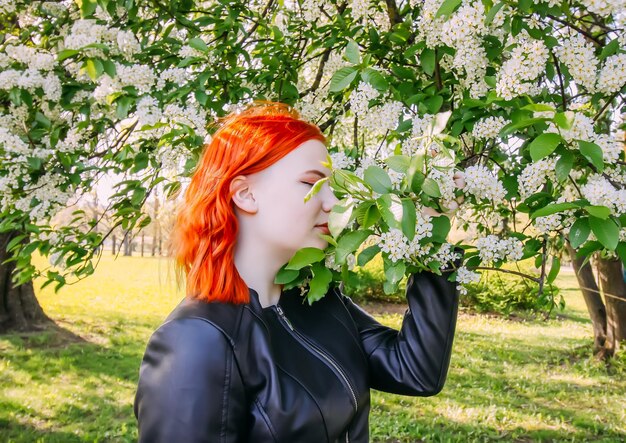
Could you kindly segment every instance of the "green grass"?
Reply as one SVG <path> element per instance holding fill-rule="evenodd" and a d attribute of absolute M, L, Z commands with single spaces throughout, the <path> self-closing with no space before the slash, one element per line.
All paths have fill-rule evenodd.
<path fill-rule="evenodd" d="M 626 357 L 622 354 L 609 368 L 591 358 L 591 327 L 573 275 L 564 273 L 557 281 L 569 306 L 548 321 L 530 319 L 513 321 L 495 317 L 461 314 L 447 383 L 441 394 L 430 398 L 414 398 L 374 392 L 370 425 L 372 441 L 389 442 L 441 441 L 618 441 L 626 439 Z M 132 406 L 139 365 L 146 342 L 153 330 L 182 297 L 174 288 L 172 272 L 165 259 L 119 257 L 117 261 L 105 256 L 94 275 L 55 294 L 50 287 L 38 292 L 41 303 L 61 329 L 32 334 L 0 336 L 0 442 L 54 442 L 135 441 L 136 429 Z M 398 327 L 402 318 L 397 313 L 379 316 L 381 322 Z"/>

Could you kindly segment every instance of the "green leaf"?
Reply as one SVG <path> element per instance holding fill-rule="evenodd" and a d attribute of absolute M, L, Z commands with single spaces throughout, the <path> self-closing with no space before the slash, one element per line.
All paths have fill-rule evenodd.
<path fill-rule="evenodd" d="M 328 181 L 329 181 L 330 177 L 325 177 L 321 179 L 317 181 L 316 181 L 310 190 L 305 197 L 304 200 L 305 203 L 309 201 L 312 197 L 318 193 L 324 184 Z"/>
<path fill-rule="evenodd" d="M 602 172 L 604 168 L 603 156 L 602 149 L 597 144 L 585 141 L 578 140 L 580 152 L 592 165 L 594 165 L 599 172 Z"/>
<path fill-rule="evenodd" d="M 328 292 L 329 286 L 332 280 L 332 272 L 320 263 L 315 263 L 312 267 L 312 271 L 313 277 L 309 284 L 309 290 L 307 294 L 307 300 L 309 304 L 311 304 L 321 299 Z"/>
<path fill-rule="evenodd" d="M 432 77 L 434 72 L 436 63 L 436 58 L 435 60 L 436 55 L 434 50 L 430 48 L 425 48 L 422 52 L 420 58 L 420 63 L 425 73 Z"/>
<path fill-rule="evenodd" d="M 360 267 L 364 266 L 370 261 L 379 253 L 381 249 L 379 245 L 372 245 L 362 250 L 359 254 L 357 258 L 357 263 Z"/>
<path fill-rule="evenodd" d="M 376 90 L 383 92 L 389 88 L 389 84 L 385 78 L 378 70 L 371 68 L 366 68 L 361 74 L 362 79 L 366 82 L 373 86 Z"/>
<path fill-rule="evenodd" d="M 391 262 L 385 261 L 385 276 L 388 282 L 392 285 L 396 285 L 404 276 L 406 269 L 406 265 L 401 261 L 396 262 L 392 264 Z"/>
<path fill-rule="evenodd" d="M 423 183 L 421 188 L 424 193 L 431 197 L 438 198 L 442 197 L 441 196 L 441 192 L 439 187 L 437 183 L 434 179 L 428 178 L 426 178 Z"/>
<path fill-rule="evenodd" d="M 435 14 L 435 18 L 443 16 L 447 16 L 451 14 L 459 7 L 463 0 L 444 0 L 444 1 L 439 8 Z"/>
<path fill-rule="evenodd" d="M 368 228 L 372 226 L 379 220 L 381 215 L 377 208 L 375 203 L 371 201 L 367 201 L 360 204 L 355 211 L 356 219 L 359 225 L 364 228 Z"/>
<path fill-rule="evenodd" d="M 381 168 L 377 166 L 369 166 L 364 173 L 364 179 L 369 186 L 376 192 L 380 194 L 384 194 L 392 190 L 392 183 L 390 178 L 388 174 Z"/>
<path fill-rule="evenodd" d="M 535 219 L 538 217 L 542 217 L 546 216 L 567 210 L 579 208 L 581 204 L 573 202 L 566 202 L 562 203 L 556 203 L 547 205 L 535 211 L 531 215 L 530 219 Z"/>
<path fill-rule="evenodd" d="M 513 122 L 508 124 L 501 129 L 499 136 L 502 138 L 506 137 L 520 129 L 527 127 L 540 122 L 545 122 L 546 118 L 526 118 L 528 119 L 523 119 L 517 122 Z"/>
<path fill-rule="evenodd" d="M 448 217 L 444 215 L 436 217 L 432 217 L 430 221 L 433 225 L 431 240 L 432 242 L 441 243 L 445 243 L 451 228 L 451 223 Z"/>
<path fill-rule="evenodd" d="M 286 269 L 285 267 L 282 267 L 277 274 L 274 281 L 275 284 L 286 284 L 291 282 L 297 278 L 300 274 L 299 270 Z"/>
<path fill-rule="evenodd" d="M 329 90 L 332 92 L 337 92 L 341 91 L 347 87 L 356 77 L 358 73 L 357 69 L 353 67 L 344 67 L 335 72 L 331 80 Z"/>
<path fill-rule="evenodd" d="M 546 282 L 549 284 L 553 283 L 557 276 L 558 276 L 560 269 L 560 260 L 558 257 L 554 256 L 553 258 L 551 267 L 549 272 L 547 278 Z"/>
<path fill-rule="evenodd" d="M 385 222 L 390 228 L 401 229 L 400 225 L 402 217 L 402 203 L 399 197 L 394 194 L 384 194 L 377 199 L 376 203 L 382 217 Z"/>
<path fill-rule="evenodd" d="M 591 205 L 589 206 L 585 206 L 584 208 L 587 212 L 588 213 L 593 216 L 604 220 L 610 217 L 611 212 L 609 208 L 605 206 L 595 205 Z"/>
<path fill-rule="evenodd" d="M 608 57 L 617 53 L 619 49 L 619 41 L 618 39 L 614 39 L 604 47 L 599 56 L 599 60 L 603 60 Z"/>
<path fill-rule="evenodd" d="M 570 130 L 573 124 L 575 116 L 574 112 L 570 111 L 565 111 L 567 112 L 562 112 L 556 113 L 553 119 L 554 123 L 561 129 Z"/>
<path fill-rule="evenodd" d="M 486 16 L 485 21 L 485 25 L 489 25 L 493 20 L 497 14 L 500 9 L 504 6 L 504 2 L 499 2 L 491 8 L 490 7 L 489 11 Z"/>
<path fill-rule="evenodd" d="M 325 255 L 324 251 L 320 249 L 311 247 L 306 247 L 308 248 L 303 248 L 297 251 L 286 266 L 285 268 L 291 270 L 299 270 L 306 266 L 324 259 Z"/>
<path fill-rule="evenodd" d="M 589 220 L 589 224 L 593 233 L 601 244 L 606 248 L 612 251 L 615 249 L 619 241 L 619 228 L 613 219 L 610 218 L 605 220 L 590 215 Z"/>
<path fill-rule="evenodd" d="M 411 160 L 408 156 L 402 155 L 395 155 L 393 156 L 387 157 L 384 161 L 388 166 L 391 169 L 397 172 L 406 173 L 409 168 Z"/>
<path fill-rule="evenodd" d="M 81 16 L 83 18 L 87 18 L 91 16 L 92 16 L 96 9 L 97 5 L 97 1 L 95 0 L 76 0 L 80 8 Z"/>
<path fill-rule="evenodd" d="M 195 37 L 189 40 L 189 46 L 197 50 L 205 53 L 209 51 L 209 49 L 205 42 L 200 38 L 199 37 Z"/>
<path fill-rule="evenodd" d="M 121 119 L 125 118 L 128 114 L 130 107 L 132 103 L 132 99 L 130 97 L 124 96 L 119 98 L 116 102 L 116 116 Z"/>
<path fill-rule="evenodd" d="M 359 48 L 357 43 L 351 40 L 352 41 L 349 41 L 346 47 L 345 54 L 347 60 L 351 63 L 355 65 L 359 64 L 360 62 L 360 53 Z"/>
<path fill-rule="evenodd" d="M 401 224 L 403 233 L 409 240 L 413 240 L 415 235 L 416 225 L 416 210 L 415 203 L 409 198 L 403 198 L 402 203 L 403 211 Z"/>
<path fill-rule="evenodd" d="M 555 110 L 556 109 L 552 106 L 547 104 L 542 103 L 538 103 L 538 104 L 533 103 L 524 106 L 519 109 L 523 110 L 526 110 L 534 112 L 554 112 Z"/>
<path fill-rule="evenodd" d="M 551 154 L 556 148 L 562 140 L 561 136 L 556 133 L 543 133 L 536 138 L 531 142 L 529 146 L 531 158 L 535 162 Z"/>
<path fill-rule="evenodd" d="M 425 100 L 424 102 L 427 108 L 431 114 L 436 114 L 440 109 L 443 103 L 443 97 L 439 95 L 436 95 Z"/>
<path fill-rule="evenodd" d="M 574 163 L 574 155 L 569 151 L 565 151 L 561 156 L 557 162 L 555 167 L 557 178 L 559 182 L 565 182 L 568 178 Z"/>
<path fill-rule="evenodd" d="M 569 236 L 570 244 L 572 248 L 577 249 L 581 245 L 586 242 L 589 236 L 590 232 L 589 220 L 585 217 L 581 218 L 578 218 L 573 224 L 570 229 Z"/>
<path fill-rule="evenodd" d="M 334 206 L 331 210 L 328 220 L 328 227 L 330 232 L 334 237 L 338 237 L 341 232 L 342 232 L 349 222 L 354 208 L 353 203 L 348 203 L 346 199 L 343 199 Z"/>
<path fill-rule="evenodd" d="M 57 60 L 60 62 L 64 61 L 64 60 L 80 53 L 80 51 L 75 49 L 67 49 L 60 51 L 57 56 Z"/>
<path fill-rule="evenodd" d="M 91 58 L 86 60 L 84 67 L 86 71 L 90 78 L 94 81 L 101 75 L 104 70 L 103 64 L 100 60 Z"/>
<path fill-rule="evenodd" d="M 348 232 L 338 240 L 338 245 L 335 252 L 335 262 L 338 264 L 343 264 L 349 254 L 357 250 L 360 245 L 373 233 L 369 230 L 358 230 L 356 231 Z"/>
<path fill-rule="evenodd" d="M 106 73 L 110 76 L 108 77 L 114 78 L 116 75 L 116 67 L 114 63 L 110 60 L 102 60 L 103 69 L 105 73 Z"/>

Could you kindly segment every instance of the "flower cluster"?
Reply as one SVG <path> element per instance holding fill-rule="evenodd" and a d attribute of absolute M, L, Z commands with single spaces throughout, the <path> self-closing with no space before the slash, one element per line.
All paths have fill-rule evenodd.
<path fill-rule="evenodd" d="M 56 57 L 54 55 L 47 52 L 35 49 L 35 48 L 23 45 L 7 45 L 5 49 L 6 54 L 11 58 L 16 61 L 27 65 L 29 69 L 34 70 L 50 71 L 54 69 L 57 63 Z"/>
<path fill-rule="evenodd" d="M 325 265 L 328 269 L 332 269 L 336 271 L 340 272 L 342 267 L 335 261 L 335 254 L 331 254 L 326 256 L 325 261 Z M 350 253 L 346 258 L 346 262 L 349 270 L 353 270 L 356 265 L 356 258 L 354 254 Z"/>
<path fill-rule="evenodd" d="M 460 267 L 457 271 L 456 278 L 457 286 L 459 290 L 460 294 L 464 295 L 467 294 L 467 289 L 463 286 L 472 283 L 478 283 L 482 276 L 478 273 L 471 271 L 465 267 Z"/>
<path fill-rule="evenodd" d="M 555 49 L 556 54 L 559 60 L 566 65 L 575 82 L 579 85 L 583 86 L 592 93 L 595 89 L 596 75 L 598 61 L 594 53 L 594 49 L 591 43 L 586 40 L 580 33 L 574 33 L 571 37 L 565 38 L 560 46 Z"/>
<path fill-rule="evenodd" d="M 548 157 L 527 165 L 521 173 L 518 179 L 519 189 L 519 193 L 522 200 L 527 198 L 541 189 L 545 184 L 547 178 L 554 182 L 556 181 L 556 177 L 555 168 L 557 159 L 554 157 Z"/>
<path fill-rule="evenodd" d="M 432 254 L 429 258 L 433 261 L 438 261 L 441 265 L 441 267 L 444 267 L 450 263 L 452 263 L 461 258 L 461 254 L 454 251 L 452 244 L 448 243 L 444 243 L 435 254 Z"/>
<path fill-rule="evenodd" d="M 532 82 L 538 77 L 543 74 L 545 70 L 545 66 L 549 56 L 549 52 L 543 41 L 533 39 L 523 32 L 518 35 L 516 45 L 510 53 L 510 57 L 507 61 L 503 63 L 501 69 L 498 73 L 497 78 L 496 89 L 498 96 L 508 100 L 524 94 L 529 94 L 533 95 L 538 92 L 538 87 Z"/>
<path fill-rule="evenodd" d="M 347 156 L 345 152 L 341 151 L 335 152 L 330 154 L 333 169 L 350 169 L 354 167 L 355 163 L 354 159 Z"/>
<path fill-rule="evenodd" d="M 10 69 L 0 72 L 0 89 L 10 90 L 16 87 L 24 89 L 34 93 L 37 88 L 42 88 L 47 99 L 51 101 L 58 101 L 61 97 L 62 90 L 61 83 L 58 77 L 52 73 L 48 73 L 44 76 L 39 70 L 29 69 L 22 71 Z"/>
<path fill-rule="evenodd" d="M 394 262 L 401 260 L 410 260 L 423 255 L 430 250 L 430 246 L 426 248 L 419 243 L 423 239 L 431 236 L 433 226 L 430 221 L 430 217 L 421 214 L 420 208 L 418 208 L 416 224 L 416 231 L 413 240 L 408 239 L 401 230 L 392 228 L 387 232 L 382 233 L 380 237 L 380 243 L 381 251 L 387 253 L 390 259 Z"/>
<path fill-rule="evenodd" d="M 583 5 L 590 11 L 600 15 L 605 16 L 612 14 L 622 13 L 626 11 L 626 6 L 622 0 L 580 0 Z"/>
<path fill-rule="evenodd" d="M 588 178 L 588 182 L 583 186 L 581 188 L 581 192 L 586 199 L 593 205 L 607 206 L 614 215 L 621 215 L 626 213 L 626 189 L 621 189 L 617 190 L 606 178 L 598 174 L 593 174 Z"/>
<path fill-rule="evenodd" d="M 430 144 L 428 140 L 421 139 L 428 128 L 432 125 L 434 116 L 430 114 L 426 114 L 423 116 L 415 116 L 412 120 L 412 125 L 411 136 L 404 140 L 402 144 L 402 154 L 410 156 L 419 152 L 424 153 Z"/>
<path fill-rule="evenodd" d="M 501 239 L 494 235 L 487 235 L 489 236 L 479 238 L 476 243 L 480 258 L 484 263 L 488 263 L 496 261 L 516 261 L 521 259 L 523 255 L 523 245 L 521 241 L 514 237 L 510 237 Z"/>
<path fill-rule="evenodd" d="M 352 0 L 351 3 L 352 15 L 357 21 L 362 19 L 368 15 L 369 11 L 369 6 L 370 0 Z"/>
<path fill-rule="evenodd" d="M 597 87 L 598 91 L 608 94 L 618 91 L 626 84 L 626 54 L 620 53 L 607 58 L 604 62 L 598 78 Z"/>
<path fill-rule="evenodd" d="M 86 56 L 95 57 L 104 57 L 104 51 L 96 45 L 98 44 L 108 44 L 110 48 L 112 55 L 119 54 L 130 60 L 134 54 L 140 51 L 141 46 L 132 32 L 117 29 L 98 24 L 92 19 L 86 19 L 82 20 L 77 20 L 73 25 L 69 34 L 65 36 L 64 45 L 66 49 L 78 49 L 84 52 Z"/>
<path fill-rule="evenodd" d="M 492 117 L 488 117 L 480 120 L 473 126 L 472 134 L 475 138 L 480 139 L 490 139 L 497 138 L 502 128 L 507 125 L 510 121 L 500 116 L 494 116 Z"/>
<path fill-rule="evenodd" d="M 369 106 L 369 102 L 379 96 L 379 92 L 368 83 L 364 82 L 360 82 L 357 88 L 350 94 L 350 108 L 354 114 L 360 117 L 365 116 L 368 112 Z"/>
<path fill-rule="evenodd" d="M 385 102 L 382 106 L 377 106 L 369 110 L 362 118 L 362 126 L 368 129 L 371 133 L 383 135 L 397 128 L 400 116 L 404 108 L 403 103 L 398 101 Z"/>
<path fill-rule="evenodd" d="M 468 193 L 475 196 L 478 199 L 486 199 L 491 200 L 496 204 L 501 202 L 506 194 L 506 192 L 503 185 L 494 173 L 485 166 L 475 165 L 467 168 L 464 173 L 466 185 L 464 189 Z"/>
<path fill-rule="evenodd" d="M 99 78 L 98 84 L 93 93 L 94 98 L 99 102 L 104 102 L 109 95 L 121 91 L 123 87 L 130 86 L 134 86 L 140 94 L 145 94 L 151 92 L 152 87 L 156 81 L 156 76 L 152 68 L 146 65 L 123 65 L 116 62 L 116 77 L 112 78 L 105 74 Z"/>

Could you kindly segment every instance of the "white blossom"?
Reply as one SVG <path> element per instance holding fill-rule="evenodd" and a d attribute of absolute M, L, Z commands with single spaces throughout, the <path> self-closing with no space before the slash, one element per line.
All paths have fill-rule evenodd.
<path fill-rule="evenodd" d="M 538 88 L 533 82 L 538 77 L 543 74 L 545 70 L 545 66 L 549 56 L 549 52 L 543 41 L 533 39 L 523 32 L 517 36 L 516 45 L 511 51 L 509 59 L 503 63 L 501 68 L 497 76 L 496 90 L 498 95 L 504 99 L 509 100 L 520 95 L 527 94 L 533 95 L 538 92 Z"/>
<path fill-rule="evenodd" d="M 496 204 L 501 202 L 506 194 L 506 192 L 502 184 L 495 174 L 485 166 L 475 165 L 467 168 L 463 174 L 465 179 L 466 184 L 464 190 L 468 193 L 473 195 L 478 199 L 486 199 L 491 200 Z"/>
<path fill-rule="evenodd" d="M 21 63 L 27 64 L 29 69 L 36 70 L 49 71 L 53 70 L 57 63 L 54 55 L 47 52 L 35 49 L 35 48 L 23 45 L 7 45 L 5 49 L 6 54 L 13 59 Z"/>
<path fill-rule="evenodd" d="M 602 66 L 597 83 L 597 90 L 606 94 L 610 94 L 620 90 L 626 83 L 626 54 L 621 53 L 607 57 Z"/>
<path fill-rule="evenodd" d="M 521 199 L 524 200 L 541 189 L 545 184 L 547 178 L 554 182 L 556 181 L 556 177 L 555 168 L 557 159 L 553 157 L 549 157 L 527 165 L 520 174 L 518 180 L 519 187 L 518 188 Z"/>
<path fill-rule="evenodd" d="M 474 126 L 472 131 L 472 135 L 476 138 L 481 139 L 490 139 L 497 138 L 502 128 L 511 122 L 500 116 L 492 116 L 479 120 Z"/>
<path fill-rule="evenodd" d="M 472 283 L 478 283 L 481 278 L 481 274 L 468 270 L 465 266 L 458 268 L 456 276 L 457 287 L 461 295 L 467 294 L 467 288 L 463 286 Z"/>
<path fill-rule="evenodd" d="M 588 41 L 579 33 L 575 33 L 571 36 L 563 39 L 561 45 L 554 50 L 559 60 L 566 65 L 575 82 L 580 85 L 585 87 L 588 91 L 593 92 L 595 88 L 597 65 L 598 61 L 594 53 L 593 45 Z"/>
<path fill-rule="evenodd" d="M 345 152 L 340 150 L 341 151 L 335 152 L 330 154 L 333 169 L 349 169 L 354 167 L 355 163 L 354 159 L 346 155 Z"/>
<path fill-rule="evenodd" d="M 603 176 L 599 174 L 592 174 L 588 179 L 587 183 L 581 187 L 581 192 L 586 199 L 593 205 L 605 206 L 609 208 L 613 214 L 618 216 L 626 213 L 626 189 L 617 189 Z"/>
<path fill-rule="evenodd" d="M 368 113 L 369 107 L 369 102 L 379 96 L 379 92 L 368 83 L 364 82 L 360 82 L 356 89 L 351 92 L 350 99 L 350 108 L 354 114 L 360 117 L 364 116 Z"/>
<path fill-rule="evenodd" d="M 495 235 L 487 235 L 487 236 L 479 238 L 476 243 L 480 258 L 485 263 L 489 263 L 499 261 L 515 261 L 520 260 L 523 255 L 523 245 L 521 241 L 514 237 L 502 238 L 502 239 Z"/>

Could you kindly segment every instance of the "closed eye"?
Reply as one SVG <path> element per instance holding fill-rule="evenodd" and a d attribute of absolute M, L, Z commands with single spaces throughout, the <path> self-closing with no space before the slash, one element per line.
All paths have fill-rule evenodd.
<path fill-rule="evenodd" d="M 314 184 L 314 183 L 302 181 L 301 183 L 305 184 L 312 187 Z"/>

